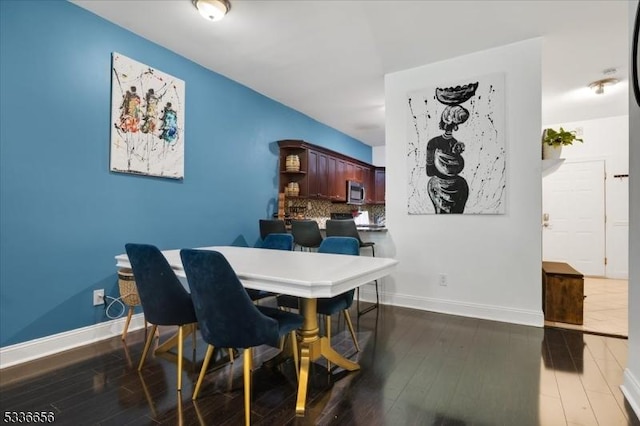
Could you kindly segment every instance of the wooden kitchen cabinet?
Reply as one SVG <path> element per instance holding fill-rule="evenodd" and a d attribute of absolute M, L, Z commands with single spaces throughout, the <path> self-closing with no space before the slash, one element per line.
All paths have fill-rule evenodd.
<path fill-rule="evenodd" d="M 355 174 L 356 176 L 355 169 L 355 164 L 354 164 L 350 162 L 346 162 L 346 179 L 344 180 L 355 180 Z"/>
<path fill-rule="evenodd" d="M 375 200 L 375 183 L 374 176 L 375 174 L 373 170 L 369 168 L 364 168 L 363 173 L 363 183 L 365 191 L 365 204 L 373 204 Z"/>
<path fill-rule="evenodd" d="M 290 182 L 297 182 L 300 188 L 298 197 L 325 199 L 334 202 L 346 202 L 347 194 L 347 181 L 351 180 L 361 182 L 365 188 L 365 202 L 369 204 L 378 203 L 384 203 L 384 168 L 378 168 L 353 158 L 344 155 L 300 140 L 282 140 L 278 142 L 280 150 L 279 192 L 284 192 Z M 285 165 L 286 157 L 293 154 L 298 155 L 300 159 L 300 170 L 295 172 L 287 171 Z"/>
<path fill-rule="evenodd" d="M 327 178 L 329 199 L 334 202 L 342 202 L 346 201 L 346 181 L 344 177 L 345 164 L 344 160 L 328 155 L 327 158 Z"/>
<path fill-rule="evenodd" d="M 364 184 L 364 167 L 359 165 L 354 165 L 355 169 L 355 176 L 354 180 L 356 181 Z"/>
<path fill-rule="evenodd" d="M 337 166 L 337 158 L 331 156 L 327 156 L 327 181 L 328 193 L 329 199 L 334 200 L 337 198 L 336 188 Z"/>
<path fill-rule="evenodd" d="M 308 150 L 308 162 L 309 166 L 308 171 L 308 189 L 307 196 L 310 198 L 323 198 L 330 199 L 330 195 L 328 177 L 328 158 L 327 154 L 313 150 Z"/>
<path fill-rule="evenodd" d="M 374 204 L 385 204 L 386 190 L 386 169 L 383 167 L 376 167 L 374 171 L 374 185 L 375 187 L 374 192 Z"/>
<path fill-rule="evenodd" d="M 307 187 L 307 197 L 316 198 L 319 191 L 318 166 L 318 152 L 309 150 L 307 153 L 308 162 Z"/>
<path fill-rule="evenodd" d="M 336 158 L 336 172 L 334 184 L 335 200 L 341 202 L 346 202 L 346 171 L 347 167 L 345 159 Z"/>

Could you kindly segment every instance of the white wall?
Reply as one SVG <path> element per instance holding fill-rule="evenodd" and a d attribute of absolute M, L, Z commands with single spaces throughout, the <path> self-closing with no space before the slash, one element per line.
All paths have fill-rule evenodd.
<path fill-rule="evenodd" d="M 629 125 L 630 129 L 629 136 L 630 202 L 629 215 L 631 219 L 629 237 L 630 252 L 629 257 L 635 261 L 630 262 L 629 275 L 629 329 L 628 352 L 628 364 L 624 374 L 624 382 L 622 389 L 626 397 L 636 414 L 640 417 L 640 264 L 637 260 L 640 260 L 640 108 L 633 97 L 633 91 L 630 87 L 629 112 Z M 630 40 L 637 8 L 639 4 L 638 0 L 633 0 L 629 2 L 630 30 Z M 640 59 L 636 57 L 636 62 L 640 69 Z"/>
<path fill-rule="evenodd" d="M 387 303 L 454 314 L 539 326 L 544 325 L 541 304 L 541 234 L 540 227 L 541 193 L 540 132 L 541 124 L 541 39 L 534 39 L 392 74 L 386 75 L 386 131 L 387 225 L 399 264 L 397 272 L 385 282 L 384 292 Z M 413 91 L 497 72 L 505 72 L 507 168 L 507 206 L 505 215 L 407 215 L 407 156 L 408 122 L 407 93 Z M 448 286 L 440 286 L 437 279 L 440 272 L 448 275 Z"/>
<path fill-rule="evenodd" d="M 578 160 L 604 160 L 607 178 L 605 184 L 605 213 L 607 217 L 606 228 L 606 255 L 607 259 L 606 276 L 610 278 L 628 279 L 628 244 L 629 222 L 628 210 L 629 206 L 629 178 L 614 178 L 613 175 L 629 174 L 629 117 L 625 115 L 594 120 L 575 122 L 546 124 L 542 127 L 558 129 L 561 125 L 565 130 L 572 130 L 581 129 L 584 143 L 576 143 L 562 148 L 562 156 L 567 162 Z"/>
<path fill-rule="evenodd" d="M 383 167 L 386 165 L 386 155 L 385 157 L 386 150 L 386 146 L 382 145 L 384 146 L 377 146 L 372 148 L 372 161 L 373 165 Z"/>

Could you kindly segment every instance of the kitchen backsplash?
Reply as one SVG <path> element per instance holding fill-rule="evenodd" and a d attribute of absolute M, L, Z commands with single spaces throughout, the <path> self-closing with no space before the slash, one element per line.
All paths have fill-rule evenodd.
<path fill-rule="evenodd" d="M 385 205 L 373 205 L 355 206 L 339 203 L 331 203 L 331 201 L 310 199 L 289 199 L 285 201 L 285 212 L 291 212 L 292 217 L 296 211 L 302 214 L 307 219 L 315 219 L 323 229 L 326 220 L 330 218 L 331 213 L 346 213 L 354 211 L 352 210 L 368 211 L 371 224 L 385 224 Z"/>

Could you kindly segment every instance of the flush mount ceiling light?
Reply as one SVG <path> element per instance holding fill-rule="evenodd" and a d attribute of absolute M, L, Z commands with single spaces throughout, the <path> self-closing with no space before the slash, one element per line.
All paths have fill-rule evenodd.
<path fill-rule="evenodd" d="M 229 0 L 192 0 L 193 4 L 198 10 L 201 15 L 206 19 L 212 21 L 218 21 L 224 18 L 224 17 L 230 9 L 231 7 Z"/>
<path fill-rule="evenodd" d="M 603 74 L 608 77 L 595 81 L 589 84 L 589 88 L 593 89 L 596 94 L 604 94 L 604 90 L 605 86 L 609 86 L 614 85 L 619 82 L 619 79 L 610 76 L 615 74 L 617 70 L 614 68 L 609 68 L 605 70 L 604 69 Z"/>
<path fill-rule="evenodd" d="M 593 89 L 596 94 L 603 94 L 604 92 L 604 87 L 606 86 L 613 85 L 619 82 L 620 81 L 616 78 L 603 78 L 605 79 L 598 80 L 593 82 L 589 84 L 589 88 Z"/>

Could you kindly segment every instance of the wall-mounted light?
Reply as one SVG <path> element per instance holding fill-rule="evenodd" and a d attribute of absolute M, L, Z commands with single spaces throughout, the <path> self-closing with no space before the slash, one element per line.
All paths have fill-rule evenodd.
<path fill-rule="evenodd" d="M 224 18 L 225 15 L 227 14 L 231 7 L 229 0 L 192 0 L 193 4 L 198 10 L 201 15 L 206 19 L 212 21 L 218 21 Z"/>

